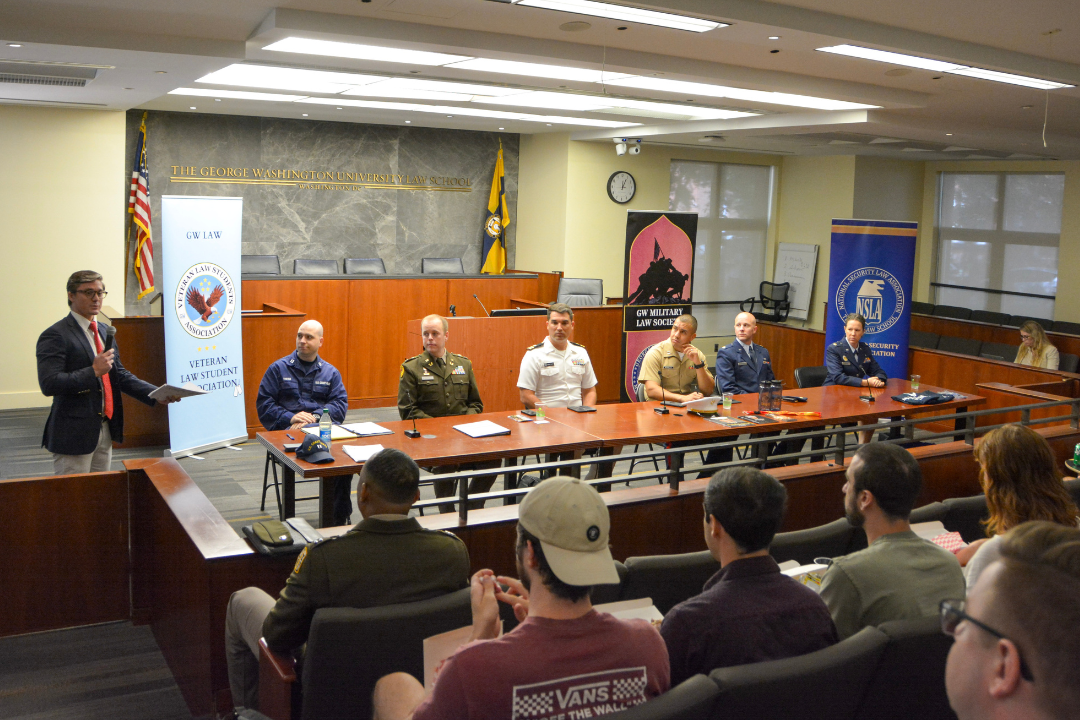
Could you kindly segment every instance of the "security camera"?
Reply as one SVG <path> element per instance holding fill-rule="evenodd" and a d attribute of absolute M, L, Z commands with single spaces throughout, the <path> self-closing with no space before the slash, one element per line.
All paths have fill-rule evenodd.
<path fill-rule="evenodd" d="M 635 144 L 630 147 L 628 151 L 630 155 L 636 155 L 640 154 L 641 150 L 641 145 Z"/>
<path fill-rule="evenodd" d="M 624 142 L 620 143 L 617 143 L 615 147 L 617 156 L 621 156 L 627 154 L 627 144 Z M 633 154 L 635 150 L 639 151 L 639 148 L 634 148 L 629 151 Z"/>
<path fill-rule="evenodd" d="M 636 155 L 640 154 L 640 148 L 641 138 L 636 138 L 619 137 L 612 138 L 616 145 L 616 155 L 621 156 L 627 154 Z"/>

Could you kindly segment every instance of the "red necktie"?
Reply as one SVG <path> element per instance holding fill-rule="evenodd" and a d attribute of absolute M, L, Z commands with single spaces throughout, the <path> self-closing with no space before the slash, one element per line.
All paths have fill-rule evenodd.
<path fill-rule="evenodd" d="M 111 419 L 113 415 L 113 398 L 111 388 L 111 382 L 108 372 L 101 377 L 104 395 L 104 413 L 106 418 Z M 94 338 L 96 350 L 97 354 L 101 354 L 104 350 L 101 339 L 97 331 L 97 325 L 96 321 L 91 321 L 89 326 Z"/>

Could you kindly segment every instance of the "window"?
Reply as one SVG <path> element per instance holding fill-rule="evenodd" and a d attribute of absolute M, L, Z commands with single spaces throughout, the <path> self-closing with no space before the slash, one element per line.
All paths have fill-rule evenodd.
<path fill-rule="evenodd" d="M 692 300 L 696 302 L 739 301 L 758 295 L 760 282 L 764 279 L 766 238 L 771 212 L 773 173 L 770 166 L 677 161 L 671 162 L 669 210 L 695 212 L 699 215 Z M 695 306 L 694 313 L 699 320 L 699 336 L 731 335 L 739 305 Z"/>
<path fill-rule="evenodd" d="M 1064 176 L 1059 174 L 968 173 L 942 173 L 940 185 L 940 203 L 936 233 L 936 303 L 1040 318 L 1053 318 L 1058 275 L 1057 263 L 1063 202 Z"/>

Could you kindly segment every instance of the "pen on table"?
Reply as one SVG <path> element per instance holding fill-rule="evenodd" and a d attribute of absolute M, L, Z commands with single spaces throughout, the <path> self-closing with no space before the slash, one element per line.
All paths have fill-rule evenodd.
<path fill-rule="evenodd" d="M 287 433 L 286 432 L 286 437 L 291 440 L 295 440 L 295 439 L 291 434 Z"/>

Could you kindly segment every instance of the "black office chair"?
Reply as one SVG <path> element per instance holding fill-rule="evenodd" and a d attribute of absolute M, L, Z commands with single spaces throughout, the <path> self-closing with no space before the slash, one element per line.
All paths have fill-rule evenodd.
<path fill-rule="evenodd" d="M 461 258 L 423 258 L 421 270 L 422 274 L 464 274 L 463 264 Z"/>
<path fill-rule="evenodd" d="M 890 621 L 877 627 L 888 637 L 888 643 L 864 694 L 856 715 L 861 720 L 955 720 L 956 716 L 951 709 L 945 686 L 945 665 L 954 639 L 941 632 L 941 620 L 936 616 L 926 618 Z"/>
<path fill-rule="evenodd" d="M 740 303 L 740 311 L 745 312 L 750 312 L 754 314 L 756 319 L 774 322 L 784 322 L 787 318 L 791 308 L 788 298 L 791 283 L 774 283 L 767 281 L 762 281 L 759 286 L 759 298 L 750 297 Z M 762 312 L 755 312 L 755 304 L 761 304 Z M 750 307 L 745 307 L 748 302 Z"/>
<path fill-rule="evenodd" d="M 785 532 L 776 534 L 769 548 L 770 555 L 779 563 L 794 560 L 803 565 L 810 564 L 818 557 L 834 558 L 849 554 L 867 547 L 867 538 L 864 530 L 852 526 L 844 517 L 821 526 L 802 530 Z"/>
<path fill-rule="evenodd" d="M 931 349 L 936 349 L 939 342 L 939 335 L 935 333 L 914 330 L 910 330 L 909 335 L 909 346 Z"/>
<path fill-rule="evenodd" d="M 937 349 L 941 351 L 949 352 L 973 356 L 978 356 L 981 351 L 981 341 L 969 338 L 942 335 L 939 340 Z"/>
<path fill-rule="evenodd" d="M 1063 321 L 1055 321 L 1053 325 L 1053 332 L 1074 335 L 1080 335 L 1080 323 Z"/>
<path fill-rule="evenodd" d="M 931 315 L 933 314 L 934 304 L 914 301 L 912 303 L 911 312 L 916 314 Z"/>
<path fill-rule="evenodd" d="M 1054 321 L 1050 319 L 1032 317 L 1025 315 L 1012 315 L 1009 324 L 1011 326 L 1020 327 L 1024 322 L 1033 321 L 1039 324 L 1044 330 L 1048 330 L 1054 326 Z"/>
<path fill-rule="evenodd" d="M 241 255 L 241 274 L 280 275 L 280 263 L 277 255 Z"/>
<path fill-rule="evenodd" d="M 1000 325 L 1004 325 L 1009 323 L 1011 316 L 1006 313 L 995 312 L 983 310 L 973 310 L 971 314 L 970 320 L 978 322 Z"/>
<path fill-rule="evenodd" d="M 1003 360 L 1012 362 L 1015 358 L 1018 350 L 1018 346 L 987 341 L 982 343 L 980 350 L 980 357 L 997 360 Z"/>
<path fill-rule="evenodd" d="M 714 704 L 719 693 L 717 685 L 707 676 L 699 674 L 689 678 L 660 696 L 626 710 L 605 716 L 605 720 L 707 720 L 712 717 Z"/>
<path fill-rule="evenodd" d="M 1063 372 L 1076 373 L 1080 364 L 1080 356 L 1069 353 L 1059 353 L 1059 370 Z"/>
<path fill-rule="evenodd" d="M 338 266 L 336 260 L 313 259 L 294 259 L 293 275 L 335 275 L 339 274 Z"/>
<path fill-rule="evenodd" d="M 651 598 L 655 607 L 664 615 L 677 604 L 701 593 L 704 585 L 720 568 L 719 562 L 714 559 L 709 550 L 690 553 L 626 558 L 626 575 L 623 579 L 620 600 Z"/>
<path fill-rule="evenodd" d="M 561 278 L 557 294 L 557 302 L 573 306 L 592 306 L 601 305 L 603 300 L 603 279 L 573 278 Z"/>
<path fill-rule="evenodd" d="M 827 376 L 827 366 L 805 366 L 796 368 L 794 372 L 798 388 L 821 387 Z M 832 445 L 832 441 L 831 437 L 819 437 L 811 439 L 811 450 L 822 450 Z M 819 462 L 824 460 L 824 455 L 812 455 L 809 462 Z M 815 430 L 824 430 L 826 426 L 817 426 L 803 429 L 807 432 Z"/>
<path fill-rule="evenodd" d="M 933 316 L 946 318 L 967 320 L 971 318 L 972 311 L 970 308 L 944 305 L 935 305 L 933 312 Z"/>
<path fill-rule="evenodd" d="M 385 264 L 381 258 L 346 258 L 344 261 L 344 273 L 350 275 L 362 274 L 371 275 L 386 274 Z"/>

